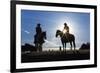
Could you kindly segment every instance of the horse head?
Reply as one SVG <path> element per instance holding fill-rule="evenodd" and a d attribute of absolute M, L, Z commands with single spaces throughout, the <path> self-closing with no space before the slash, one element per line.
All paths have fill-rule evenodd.
<path fill-rule="evenodd" d="M 46 39 L 46 31 L 44 31 L 43 34 L 43 38 Z"/>
<path fill-rule="evenodd" d="M 59 34 L 60 35 L 60 37 L 62 32 L 59 30 L 57 30 L 56 32 L 56 36 L 57 38 Z"/>

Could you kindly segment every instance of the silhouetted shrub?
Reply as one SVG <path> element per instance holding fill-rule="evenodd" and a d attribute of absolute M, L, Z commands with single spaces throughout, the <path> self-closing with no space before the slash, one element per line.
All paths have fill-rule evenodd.
<path fill-rule="evenodd" d="M 27 43 L 26 44 L 21 46 L 21 51 L 23 52 L 28 51 L 32 52 L 33 51 L 37 51 L 36 47 Z"/>
<path fill-rule="evenodd" d="M 90 49 L 90 43 L 85 43 L 87 44 L 83 43 L 80 48 L 82 50 Z"/>

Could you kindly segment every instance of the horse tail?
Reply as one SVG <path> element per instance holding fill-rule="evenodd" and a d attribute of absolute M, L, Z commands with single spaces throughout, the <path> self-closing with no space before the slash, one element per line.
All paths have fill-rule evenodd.
<path fill-rule="evenodd" d="M 75 36 L 73 34 L 73 39 L 74 51 L 76 47 L 75 40 Z"/>

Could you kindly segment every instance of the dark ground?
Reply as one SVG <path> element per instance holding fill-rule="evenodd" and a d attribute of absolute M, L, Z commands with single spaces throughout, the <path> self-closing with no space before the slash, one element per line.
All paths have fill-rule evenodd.
<path fill-rule="evenodd" d="M 77 51 L 50 51 L 46 52 L 48 51 L 40 52 L 36 52 L 26 53 L 22 53 L 21 57 L 21 61 L 22 63 L 31 62 L 39 62 L 52 61 L 62 61 L 67 60 L 65 61 L 70 60 L 70 61 L 73 60 L 85 60 L 90 59 L 90 54 L 89 50 L 81 50 Z"/>

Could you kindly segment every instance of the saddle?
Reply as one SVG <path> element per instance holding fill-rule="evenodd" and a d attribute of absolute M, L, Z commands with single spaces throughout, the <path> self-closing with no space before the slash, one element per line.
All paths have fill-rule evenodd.
<path fill-rule="evenodd" d="M 69 37 L 69 33 L 66 33 L 62 36 L 65 37 L 67 40 Z"/>
<path fill-rule="evenodd" d="M 45 42 L 43 38 L 42 33 L 38 34 L 37 33 L 34 37 L 34 43 L 44 43 Z"/>

